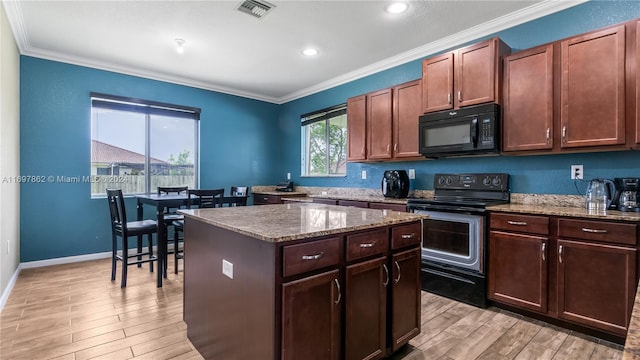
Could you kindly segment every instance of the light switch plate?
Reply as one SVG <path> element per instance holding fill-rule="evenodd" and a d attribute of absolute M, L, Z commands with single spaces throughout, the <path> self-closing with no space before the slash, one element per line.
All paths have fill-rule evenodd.
<path fill-rule="evenodd" d="M 287 180 L 290 180 L 291 178 L 291 173 L 287 173 Z"/>
<path fill-rule="evenodd" d="M 367 178 L 367 174 L 366 170 L 362 170 L 361 177 L 363 180 Z"/>
<path fill-rule="evenodd" d="M 415 169 L 409 169 L 409 173 L 408 175 L 409 179 L 415 179 Z"/>
<path fill-rule="evenodd" d="M 233 263 L 230 262 L 224 259 L 222 261 L 222 270 L 223 274 L 231 279 L 233 279 Z"/>

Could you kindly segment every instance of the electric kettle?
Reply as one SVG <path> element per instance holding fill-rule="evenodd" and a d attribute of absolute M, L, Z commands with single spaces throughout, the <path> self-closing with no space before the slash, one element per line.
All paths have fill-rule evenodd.
<path fill-rule="evenodd" d="M 605 214 L 611 203 L 613 194 L 615 194 L 616 187 L 613 181 L 609 179 L 596 179 L 598 178 L 590 180 L 586 193 L 585 208 L 590 213 L 601 214 Z"/>

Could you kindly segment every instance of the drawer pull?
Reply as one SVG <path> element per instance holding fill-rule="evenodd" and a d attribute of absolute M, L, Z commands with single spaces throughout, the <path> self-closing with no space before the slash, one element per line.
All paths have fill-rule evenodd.
<path fill-rule="evenodd" d="M 341 300 L 341 290 L 340 286 L 339 281 L 336 277 L 334 280 L 334 282 L 335 282 L 338 294 L 338 296 L 336 300 L 335 299 L 334 304 L 338 304 Z"/>
<path fill-rule="evenodd" d="M 602 229 L 598 229 L 582 228 L 583 233 L 584 232 L 591 233 L 606 233 L 609 231 Z"/>
<path fill-rule="evenodd" d="M 385 281 L 383 282 L 383 286 L 386 287 L 388 285 L 389 281 L 389 272 L 387 267 L 386 264 L 383 264 L 383 267 L 385 272 L 386 278 L 385 276 Z"/>
<path fill-rule="evenodd" d="M 398 275 L 396 279 L 394 279 L 394 284 L 396 284 L 400 281 L 401 275 L 401 270 L 398 262 L 396 261 L 394 261 L 396 267 L 398 272 Z"/>
<path fill-rule="evenodd" d="M 324 252 L 320 252 L 319 254 L 311 255 L 304 255 L 302 256 L 302 260 L 316 260 L 321 258 L 324 254 Z"/>
<path fill-rule="evenodd" d="M 361 243 L 360 246 L 362 248 L 372 248 L 375 244 L 375 240 L 374 242 L 368 243 Z"/>
<path fill-rule="evenodd" d="M 507 221 L 508 224 L 518 226 L 527 226 L 528 224 L 527 222 L 519 221 Z"/>
<path fill-rule="evenodd" d="M 546 243 L 542 243 L 541 250 L 542 257 L 542 261 L 546 261 L 546 254 L 545 256 L 546 250 Z"/>
<path fill-rule="evenodd" d="M 403 239 L 411 239 L 415 237 L 415 233 L 410 233 L 412 234 L 404 234 L 400 237 Z"/>

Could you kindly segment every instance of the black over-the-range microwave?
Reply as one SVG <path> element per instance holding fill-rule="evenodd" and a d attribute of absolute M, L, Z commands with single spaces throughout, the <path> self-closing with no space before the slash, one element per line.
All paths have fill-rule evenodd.
<path fill-rule="evenodd" d="M 500 112 L 499 105 L 491 103 L 451 110 L 429 113 L 419 117 L 419 147 L 422 156 L 434 158 L 449 156 L 490 154 L 500 152 L 500 128 L 499 124 Z"/>

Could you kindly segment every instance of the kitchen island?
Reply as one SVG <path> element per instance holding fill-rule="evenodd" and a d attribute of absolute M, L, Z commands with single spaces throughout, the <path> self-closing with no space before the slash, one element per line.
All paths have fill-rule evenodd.
<path fill-rule="evenodd" d="M 301 203 L 228 208 L 184 210 L 185 218 L 184 314 L 188 337 L 201 354 L 208 359 L 372 359 L 387 356 L 405 344 L 420 332 L 420 262 L 421 220 L 426 216 L 400 212 L 318 204 Z"/>

